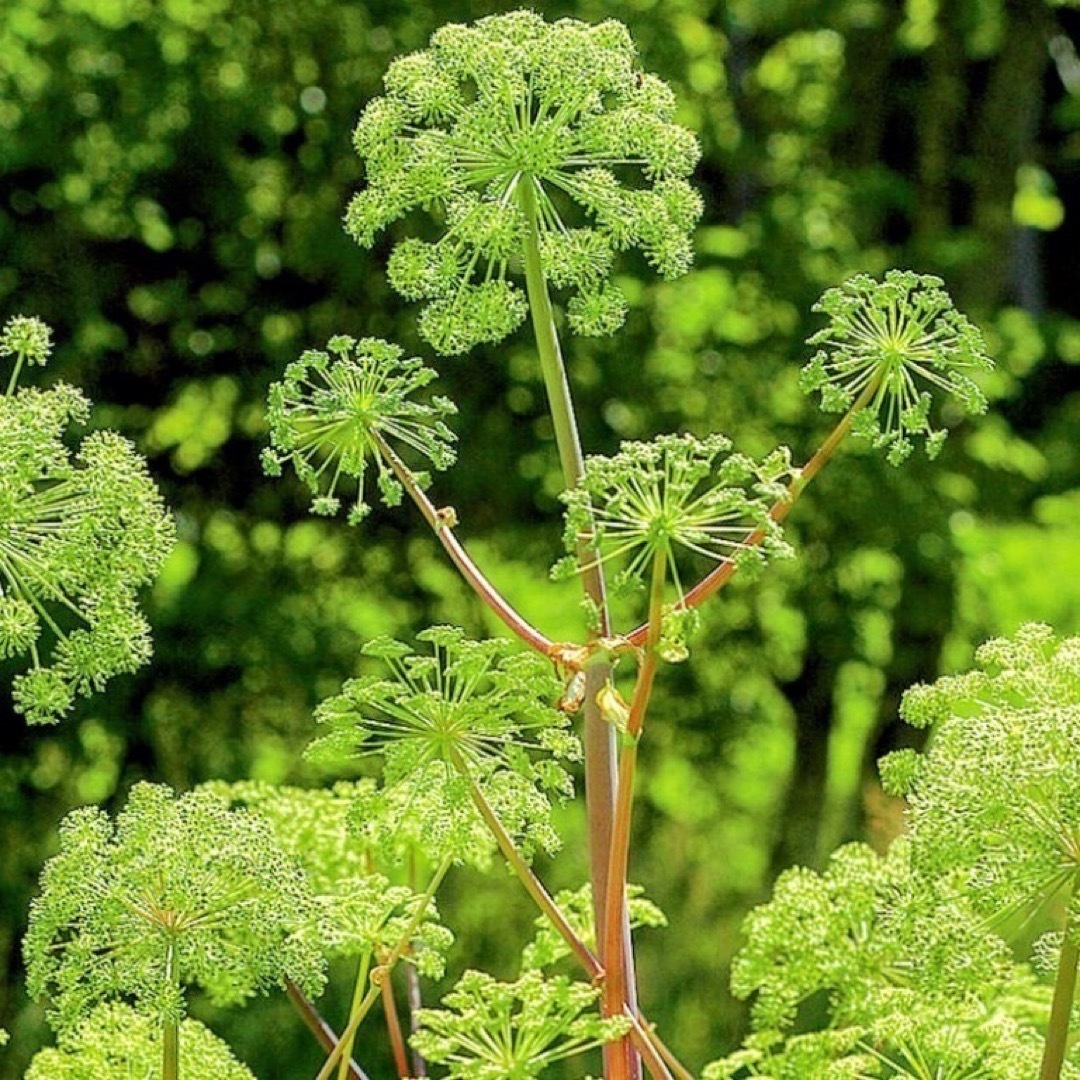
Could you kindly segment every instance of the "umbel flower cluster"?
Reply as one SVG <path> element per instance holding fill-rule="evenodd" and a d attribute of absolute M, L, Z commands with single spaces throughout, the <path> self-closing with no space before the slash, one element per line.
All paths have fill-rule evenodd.
<path fill-rule="evenodd" d="M 284 379 L 270 387 L 268 406 L 271 447 L 263 452 L 263 467 L 269 475 L 280 475 L 284 461 L 292 462 L 298 476 L 313 492 L 312 512 L 332 516 L 340 507 L 339 484 L 347 477 L 357 481 L 357 493 L 349 509 L 349 523 L 358 523 L 370 510 L 365 491 L 365 478 L 372 461 L 376 469 L 378 487 L 385 505 L 400 504 L 402 489 L 387 463 L 387 456 L 401 446 L 427 459 L 435 468 L 446 469 L 454 463 L 453 434 L 442 419 L 457 411 L 446 397 L 436 396 L 424 403 L 413 396 L 435 378 L 435 372 L 414 358 L 405 359 L 401 347 L 373 338 L 357 340 L 340 334 L 329 341 L 326 351 L 310 349 L 286 368 Z M 414 481 L 422 487 L 429 481 L 425 472 L 413 472 Z"/>
<path fill-rule="evenodd" d="M 298 864 L 282 852 L 265 820 L 248 811 L 231 809 L 224 799 L 210 791 L 195 791 L 176 798 L 168 788 L 144 783 L 136 786 L 115 822 L 96 807 L 74 810 L 61 825 L 59 852 L 44 867 L 41 893 L 33 903 L 24 945 L 29 993 L 48 1000 L 50 1019 L 59 1032 L 71 1030 L 99 1003 L 130 1001 L 159 1023 L 177 1024 L 186 1013 L 187 987 L 200 986 L 218 1003 L 237 1004 L 283 983 L 286 976 L 311 991 L 322 987 L 324 963 L 317 938 L 318 912 L 309 885 Z"/>
<path fill-rule="evenodd" d="M 752 1076 L 779 1078 L 973 1078 L 977 1080 L 1029 1080 L 1037 1076 L 1080 1078 L 1080 1053 L 1067 1039 L 1077 940 L 1080 815 L 1080 638 L 1059 638 L 1046 626 L 1032 624 L 977 651 L 977 670 L 909 690 L 901 708 L 907 721 L 934 732 L 926 754 L 903 750 L 882 759 L 885 787 L 909 798 L 908 833 L 882 858 L 863 845 L 850 845 L 836 853 L 824 875 L 796 868 L 780 876 L 771 901 L 748 916 L 747 942 L 733 965 L 732 986 L 738 997 L 753 997 L 754 1034 L 742 1050 L 705 1068 L 705 1080 Z M 1057 920 L 1066 927 L 1038 938 L 1028 964 L 1017 963 L 1005 935 Z M 799 1007 L 823 991 L 827 995 L 829 1027 L 808 1034 L 794 1034 Z M 1053 1018 L 1047 1029 L 1049 991 L 1033 968 L 1058 977 Z"/>
<path fill-rule="evenodd" d="M 0 361 L 13 365 L 0 398 L 0 661 L 15 658 L 29 661 L 29 669 L 13 680 L 14 706 L 32 723 L 53 723 L 69 711 L 76 697 L 100 690 L 113 675 L 134 670 L 150 658 L 149 629 L 136 601 L 137 590 L 155 578 L 173 543 L 173 525 L 142 458 L 128 441 L 111 431 L 92 431 L 73 454 L 65 441 L 70 425 L 86 423 L 91 405 L 79 391 L 61 382 L 46 390 L 18 386 L 24 369 L 47 364 L 51 349 L 50 330 L 35 317 L 11 318 L 0 332 Z"/>
<path fill-rule="evenodd" d="M 854 419 L 853 432 L 888 450 L 888 460 L 896 466 L 913 451 L 912 436 L 925 436 L 928 456 L 937 456 L 947 432 L 933 429 L 928 419 L 932 401 L 928 388 L 935 387 L 955 397 L 968 414 L 984 413 L 988 402 L 971 375 L 993 368 L 980 331 L 953 306 L 940 278 L 893 270 L 880 283 L 866 275 L 857 275 L 839 287 L 827 291 L 813 309 L 826 315 L 830 322 L 808 341 L 819 350 L 802 370 L 802 386 L 806 392 L 820 392 L 822 408 L 837 413 L 863 403 Z"/>
<path fill-rule="evenodd" d="M 506 640 L 472 641 L 459 628 L 440 626 L 424 630 L 417 636 L 431 651 L 416 653 L 406 643 L 384 638 L 368 643 L 363 650 L 389 667 L 391 678 L 368 675 L 348 681 L 340 694 L 320 704 L 315 717 L 325 731 L 307 750 L 310 758 L 337 765 L 361 756 L 379 755 L 385 785 L 389 790 L 402 786 L 433 801 L 429 827 L 461 858 L 475 832 L 476 814 L 473 785 L 491 802 L 508 829 L 526 850 L 537 847 L 554 852 L 560 841 L 550 821 L 550 796 L 567 797 L 573 784 L 562 762 L 580 757 L 579 741 L 569 729 L 569 718 L 551 705 L 561 688 L 550 664 L 537 655 L 515 651 Z"/>
<path fill-rule="evenodd" d="M 439 352 L 453 354 L 506 337 L 524 320 L 529 306 L 513 275 L 522 273 L 527 259 L 538 260 L 547 283 L 571 291 L 567 312 L 571 328 L 582 334 L 610 334 L 624 322 L 627 302 L 609 279 L 615 252 L 637 247 L 664 277 L 676 277 L 690 268 L 691 234 L 703 210 L 700 198 L 686 180 L 700 156 L 695 135 L 674 123 L 675 98 L 663 81 L 637 68 L 635 47 L 624 25 L 610 20 L 594 26 L 568 18 L 550 24 L 532 11 L 520 11 L 438 29 L 428 48 L 396 60 L 385 75 L 386 94 L 367 105 L 353 139 L 367 172 L 367 186 L 352 200 L 345 227 L 362 246 L 371 246 L 379 232 L 416 207 L 431 211 L 443 231 L 437 240 L 410 238 L 398 242 L 388 262 L 391 283 L 405 298 L 425 301 L 419 331 Z"/>

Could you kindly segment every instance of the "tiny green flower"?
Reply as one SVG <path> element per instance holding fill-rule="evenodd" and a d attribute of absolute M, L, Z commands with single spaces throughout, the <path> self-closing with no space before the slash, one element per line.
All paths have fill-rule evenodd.
<path fill-rule="evenodd" d="M 759 464 L 742 454 L 730 454 L 731 440 L 715 434 L 702 439 L 686 434 L 660 436 L 650 442 L 623 442 L 617 455 L 588 457 L 580 486 L 561 495 L 566 507 L 564 541 L 568 550 L 575 553 L 583 541 L 597 551 L 597 561 L 625 560 L 625 565 L 612 581 L 619 588 L 643 586 L 656 555 L 663 557 L 680 601 L 685 593 L 676 556 L 680 551 L 716 562 L 760 563 L 769 557 L 790 553 L 769 513 L 770 506 L 786 492 L 780 480 L 789 469 L 786 454 L 778 452 Z M 582 569 L 575 554 L 556 563 L 555 576 L 566 576 Z M 758 545 L 746 542 L 753 531 L 762 530 L 765 538 Z M 674 638 L 680 638 L 692 627 L 672 624 Z"/>
<path fill-rule="evenodd" d="M 555 1062 L 576 1056 L 625 1034 L 630 1027 L 628 1017 L 602 1018 L 593 1011 L 600 990 L 559 976 L 546 979 L 537 971 L 529 971 L 514 983 L 500 983 L 480 971 L 467 971 L 443 1000 L 444 1008 L 418 1010 L 419 1029 L 412 1043 L 426 1059 L 447 1067 L 446 1080 L 532 1080 Z"/>
<path fill-rule="evenodd" d="M 373 848 L 360 843 L 350 821 L 358 798 L 370 809 L 373 782 L 339 783 L 328 789 L 309 789 L 251 781 L 228 784 L 213 782 L 202 787 L 227 799 L 231 805 L 246 807 L 266 819 L 283 850 L 301 865 L 315 899 L 312 931 L 329 958 L 390 951 L 410 923 L 421 898 L 408 887 L 394 885 L 373 866 Z M 446 954 L 454 936 L 440 924 L 434 901 L 429 901 L 404 959 L 430 978 L 442 978 Z M 378 820 L 369 822 L 381 833 L 394 827 L 383 807 Z"/>
<path fill-rule="evenodd" d="M 983 413 L 988 403 L 971 374 L 992 369 L 981 333 L 954 306 L 938 277 L 890 270 L 882 283 L 862 274 L 826 292 L 813 309 L 827 315 L 829 324 L 809 339 L 809 344 L 821 347 L 802 370 L 801 383 L 806 392 L 820 391 L 822 408 L 833 413 L 849 409 L 865 390 L 872 396 L 854 419 L 852 432 L 871 440 L 876 447 L 887 447 L 889 463 L 898 464 L 912 452 L 912 436 L 925 435 L 929 457 L 938 454 L 947 432 L 930 427 L 931 395 L 926 387 L 936 387 L 956 397 L 967 413 Z"/>
<path fill-rule="evenodd" d="M 0 396 L 0 659 L 27 657 L 31 669 L 14 677 L 13 697 L 16 708 L 34 723 L 54 722 L 69 711 L 76 697 L 100 690 L 113 675 L 135 670 L 150 657 L 149 629 L 136 601 L 136 590 L 155 579 L 174 541 L 174 527 L 143 459 L 129 442 L 111 431 L 88 434 L 73 456 L 65 441 L 69 425 L 87 421 L 90 403 L 76 390 L 61 383 L 47 390 L 14 387 L 14 375 L 7 392 Z M 0 352 L 31 363 L 44 363 L 48 353 L 48 329 L 36 319 L 10 319 L 0 337 Z"/>
<path fill-rule="evenodd" d="M 382 757 L 384 782 L 391 788 L 402 785 L 417 791 L 440 791 L 445 815 L 458 822 L 453 832 L 463 838 L 471 834 L 472 806 L 469 781 L 479 784 L 510 832 L 520 835 L 525 846 L 558 847 L 557 835 L 551 826 L 548 792 L 563 798 L 572 792 L 572 781 L 558 759 L 575 760 L 580 754 L 579 742 L 568 728 L 568 718 L 551 704 L 562 689 L 550 664 L 534 654 L 515 652 L 506 640 L 471 641 L 457 628 L 441 626 L 423 631 L 417 638 L 431 646 L 431 654 L 414 655 L 408 645 L 385 638 L 368 643 L 364 651 L 383 660 L 391 670 L 392 679 L 367 676 L 347 682 L 341 694 L 321 704 L 315 718 L 328 730 L 309 747 L 309 757 L 334 763 L 374 753 Z"/>
<path fill-rule="evenodd" d="M 446 231 L 438 241 L 400 240 L 389 261 L 390 284 L 406 298 L 427 301 L 419 329 L 438 351 L 453 354 L 506 337 L 524 320 L 528 309 L 523 292 L 509 277 L 520 272 L 528 236 L 536 241 L 547 281 L 571 292 L 567 315 L 575 332 L 609 334 L 625 320 L 626 300 L 608 280 L 615 252 L 636 246 L 665 278 L 684 274 L 692 260 L 690 235 L 703 210 L 699 194 L 686 182 L 700 155 L 694 134 L 672 122 L 675 99 L 663 81 L 637 69 L 636 51 L 626 28 L 612 19 L 594 26 L 568 18 L 549 24 L 537 13 L 523 10 L 440 28 L 426 49 L 395 60 L 384 78 L 386 93 L 367 105 L 355 131 L 354 144 L 366 167 L 368 185 L 350 202 L 345 228 L 363 246 L 372 246 L 377 234 L 416 207 L 431 211 Z"/>
<path fill-rule="evenodd" d="M 398 444 L 418 453 L 438 469 L 446 469 L 455 461 L 454 436 L 442 418 L 457 412 L 452 402 L 438 395 L 425 404 L 412 397 L 436 376 L 417 359 L 404 359 L 401 348 L 375 338 L 353 339 L 342 334 L 329 340 L 326 351 L 309 350 L 287 367 L 284 379 L 270 387 L 268 414 L 272 446 L 262 454 L 265 471 L 276 476 L 287 461 L 313 493 L 312 511 L 331 516 L 340 508 L 339 486 L 344 476 L 356 479 L 358 491 L 349 513 L 349 523 L 357 523 L 370 511 L 364 484 L 370 458 L 375 461 L 378 485 L 385 505 L 396 505 L 401 499 L 401 488 L 385 460 L 380 445 Z M 426 473 L 416 473 L 417 481 L 426 485 Z"/>
<path fill-rule="evenodd" d="M 917 768 L 894 768 L 887 757 L 888 771 L 907 780 L 913 862 L 929 878 L 958 873 L 963 879 L 976 912 L 1009 930 L 1012 919 L 1030 914 L 1059 895 L 1075 890 L 1080 882 L 1080 637 L 1058 639 L 1048 627 L 1030 623 L 1010 638 L 991 640 L 975 654 L 979 670 L 910 689 L 902 704 L 902 714 L 910 723 L 933 726 L 933 737 Z"/>
<path fill-rule="evenodd" d="M 279 849 L 266 822 L 251 812 L 230 809 L 224 799 L 202 790 L 175 798 L 167 787 L 137 784 L 115 822 L 93 806 L 74 810 L 60 825 L 60 851 L 43 868 L 40 894 L 33 902 L 24 946 L 30 995 L 46 999 L 50 1017 L 60 1031 L 68 1030 L 100 1002 L 125 998 L 160 1022 L 177 1023 L 185 1014 L 185 987 L 199 984 L 219 1003 L 238 1003 L 289 978 L 313 992 L 322 986 L 323 959 L 310 928 L 315 924 L 314 901 L 299 866 Z"/>
<path fill-rule="evenodd" d="M 161 1026 L 127 1004 L 109 1003 L 99 1006 L 77 1027 L 60 1032 L 58 1047 L 41 1050 L 34 1058 L 23 1080 L 141 1080 L 161 1075 Z M 204 1025 L 194 1019 L 184 1019 L 180 1026 L 184 1080 L 256 1080 L 250 1070 L 236 1059 L 227 1045 Z"/>

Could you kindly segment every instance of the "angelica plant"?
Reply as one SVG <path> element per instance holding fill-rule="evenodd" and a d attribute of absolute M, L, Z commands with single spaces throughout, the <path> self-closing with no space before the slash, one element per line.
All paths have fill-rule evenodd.
<path fill-rule="evenodd" d="M 191 792 L 178 798 L 162 785 L 139 784 L 114 822 L 103 812 L 89 806 L 72 812 L 60 826 L 60 851 L 45 865 L 40 895 L 34 899 L 24 944 L 29 992 L 47 1000 L 50 1019 L 60 1033 L 74 1029 L 97 1004 L 130 1000 L 161 1029 L 162 1080 L 177 1080 L 181 1058 L 180 1033 L 188 986 L 200 986 L 216 1001 L 233 1005 L 291 979 L 310 993 L 322 987 L 324 960 L 316 935 L 314 900 L 299 866 L 278 847 L 266 822 L 250 813 L 230 809 L 225 800 L 210 792 Z"/>
<path fill-rule="evenodd" d="M 107 1077 L 128 1080 L 158 1075 L 162 1054 L 163 1031 L 149 1017 L 130 1005 L 112 1002 L 98 1006 L 77 1025 L 61 1032 L 57 1047 L 41 1050 L 30 1064 L 23 1080 L 102 1080 Z M 255 1080 L 251 1071 L 237 1060 L 225 1042 L 198 1021 L 188 1018 L 179 1024 L 179 1039 L 183 1046 L 183 1074 L 186 1080 Z"/>
<path fill-rule="evenodd" d="M 382 637 L 364 644 L 359 674 L 316 708 L 308 762 L 333 772 L 377 774 L 321 792 L 254 784 L 216 785 L 174 799 L 160 788 L 138 787 L 116 823 L 87 807 L 63 825 L 60 853 L 47 866 L 25 946 L 32 984 L 68 1041 L 93 1006 L 128 999 L 161 1030 L 162 1080 L 175 1080 L 186 987 L 196 985 L 229 1002 L 282 982 L 328 1052 L 316 1080 L 359 1074 L 350 1060 L 360 1028 L 380 998 L 399 1077 L 427 1076 L 427 1061 L 460 1080 L 528 1080 L 557 1062 L 601 1049 L 605 1080 L 692 1078 L 646 1015 L 655 986 L 639 994 L 631 930 L 664 920 L 628 883 L 639 745 L 657 723 L 651 692 L 665 665 L 686 661 L 698 610 L 734 577 L 794 553 L 782 534 L 785 518 L 849 433 L 867 437 L 897 465 L 920 434 L 935 454 L 944 435 L 930 426 L 932 392 L 946 391 L 975 413 L 986 405 L 974 377 L 989 366 L 982 339 L 933 278 L 892 271 L 880 283 L 863 275 L 825 294 L 802 385 L 841 419 L 801 467 L 784 447 L 754 461 L 720 433 L 669 433 L 584 457 L 560 334 L 613 334 L 628 308 L 612 277 L 619 259 L 641 257 L 665 279 L 689 270 L 702 200 L 689 181 L 699 154 L 695 135 L 677 123 L 672 91 L 640 66 L 629 31 L 612 19 L 595 26 L 521 10 L 437 30 L 427 47 L 395 61 L 353 133 L 366 181 L 345 212 L 345 228 L 364 247 L 391 230 L 390 285 L 421 305 L 419 334 L 442 355 L 498 344 L 528 322 L 547 396 L 563 481 L 565 555 L 556 573 L 580 576 L 587 615 L 574 640 L 556 640 L 522 616 L 482 571 L 459 535 L 458 512 L 433 500 L 431 474 L 454 464 L 453 402 L 431 391 L 436 372 L 392 342 L 339 335 L 301 355 L 269 392 L 266 472 L 291 470 L 312 494 L 311 512 L 331 516 L 347 501 L 350 528 L 371 511 L 371 476 L 387 508 L 409 499 L 463 578 L 510 636 L 477 641 L 455 626 L 428 627 L 409 643 Z M 1031 1048 L 1034 1026 L 991 1001 L 1019 979 L 1000 942 L 978 933 L 978 905 L 967 904 L 960 865 L 950 865 L 931 886 L 917 875 L 933 861 L 918 836 L 883 860 L 862 846 L 842 850 L 824 875 L 794 870 L 749 925 L 750 940 L 736 968 L 736 990 L 754 998 L 754 1033 L 746 1048 L 705 1068 L 704 1077 L 978 1077 L 990 1045 Z M 456 863 L 486 870 L 497 853 L 536 905 L 545 926 L 523 950 L 515 982 L 468 970 L 438 1004 L 424 1005 L 416 972 L 440 976 L 451 939 L 438 891 Z M 560 850 L 554 807 L 572 797 L 579 762 L 586 792 L 589 880 L 585 890 L 551 896 L 535 866 Z M 353 959 L 357 974 L 345 1024 L 336 1034 L 304 995 L 318 989 L 323 954 Z M 641 625 L 620 627 L 607 604 L 609 585 L 641 594 Z M 798 1011 L 818 994 L 829 999 L 826 1031 L 798 1032 Z M 409 1025 L 398 1018 L 392 979 L 400 963 L 409 977 Z M 12 337 L 18 367 L 43 348 L 28 326 Z M 83 408 L 72 390 L 56 417 L 39 420 L 50 432 Z M 19 608 L 0 640 L 23 641 Z M 931 775 L 905 758 L 892 776 Z M 571 961 L 584 981 L 546 970 Z"/>
<path fill-rule="evenodd" d="M 8 320 L 0 332 L 0 361 L 12 365 L 0 401 L 0 659 L 17 659 L 30 666 L 13 680 L 13 705 L 32 723 L 54 723 L 70 712 L 77 697 L 100 691 L 117 674 L 134 671 L 150 659 L 149 628 L 136 600 L 137 590 L 155 579 L 173 543 L 173 524 L 142 457 L 129 442 L 113 432 L 97 431 L 86 436 L 74 454 L 64 442 L 70 426 L 86 424 L 91 404 L 78 390 L 61 382 L 47 389 L 19 386 L 24 371 L 48 364 L 52 346 L 50 329 L 37 318 L 20 316 Z"/>

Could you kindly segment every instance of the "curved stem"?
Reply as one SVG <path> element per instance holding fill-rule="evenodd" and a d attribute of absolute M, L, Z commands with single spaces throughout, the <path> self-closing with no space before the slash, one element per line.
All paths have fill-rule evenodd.
<path fill-rule="evenodd" d="M 345 1041 L 353 1039 L 361 1023 L 382 993 L 380 985 L 410 945 L 413 937 L 424 918 L 430 903 L 452 863 L 452 859 L 448 857 L 443 860 L 421 898 L 413 915 L 402 934 L 386 958 L 372 974 L 372 985 L 351 1017 L 336 1046 L 330 1052 L 315 1080 L 328 1080 L 343 1054 Z"/>
<path fill-rule="evenodd" d="M 829 461 L 837 448 L 849 432 L 855 415 L 872 400 L 878 386 L 878 380 L 873 380 L 863 390 L 855 402 L 788 487 L 785 495 L 772 506 L 768 515 L 774 523 L 780 523 L 785 519 L 796 501 L 811 481 Z M 728 582 L 735 572 L 737 564 L 731 559 L 726 559 L 687 592 L 677 605 L 680 609 L 700 606 Z M 644 645 L 650 625 L 645 622 L 627 635 L 626 640 L 636 646 Z M 761 544 L 767 534 L 764 529 L 754 529 L 741 541 L 740 548 L 753 547 Z"/>
<path fill-rule="evenodd" d="M 654 553 L 649 598 L 648 630 L 644 656 L 640 665 L 630 706 L 619 764 L 619 775 L 605 901 L 605 930 L 601 954 L 607 973 L 604 989 L 605 1014 L 612 1015 L 621 1010 L 625 999 L 626 973 L 623 964 L 622 936 L 619 932 L 619 915 L 626 907 L 626 882 L 629 856 L 630 834 L 637 752 L 658 663 L 657 647 L 661 637 L 663 598 L 668 553 L 661 547 Z"/>
<path fill-rule="evenodd" d="M 1065 923 L 1063 939 L 1040 1072 L 1038 1080 L 1059 1080 L 1065 1056 L 1077 979 L 1078 964 L 1080 960 L 1080 949 L 1075 940 L 1075 921 L 1070 911 Z M 1070 898 L 1070 910 L 1080 888 L 1080 879 L 1073 887 L 1073 894 Z"/>
<path fill-rule="evenodd" d="M 572 400 L 540 254 L 537 194 L 533 178 L 524 175 L 518 186 L 522 211 L 525 217 L 524 258 L 527 291 L 533 328 L 566 488 L 578 487 L 585 468 Z M 615 793 L 616 752 L 614 731 L 601 714 L 595 696 L 609 678 L 610 670 L 607 665 L 598 665 L 587 674 L 584 729 L 586 812 L 588 823 L 590 872 L 598 937 L 602 933 Z M 585 593 L 597 613 L 600 633 L 607 637 L 610 633 L 603 569 L 587 543 L 577 549 Z M 636 1007 L 636 987 L 627 913 L 623 910 L 620 920 L 623 935 L 628 1001 L 632 1008 Z M 640 1077 L 640 1066 L 630 1054 L 629 1069 L 634 1080 Z M 605 1046 L 605 1074 L 613 1051 Z"/>
<path fill-rule="evenodd" d="M 507 602 L 477 567 L 453 532 L 453 524 L 437 509 L 417 482 L 415 476 L 378 432 L 372 431 L 372 435 L 381 455 L 412 499 L 463 577 L 484 604 L 522 641 L 545 656 L 550 656 L 556 648 L 556 644 L 530 624 Z"/>
<path fill-rule="evenodd" d="M 469 784 L 474 803 L 497 842 L 505 858 L 530 895 L 566 942 L 594 984 L 605 980 L 605 971 L 600 961 L 575 931 L 562 911 L 517 849 L 494 809 L 483 794 L 464 761 L 459 757 L 453 763 Z M 624 1001 L 615 1011 L 615 1015 L 626 1014 L 631 1020 L 630 1040 L 656 1080 L 675 1080 L 664 1061 L 672 1056 L 654 1036 L 651 1027 L 637 1010 L 630 1008 Z M 682 1074 L 689 1075 L 683 1068 Z"/>
<path fill-rule="evenodd" d="M 286 979 L 286 992 L 290 1001 L 324 1050 L 329 1053 L 335 1049 L 338 1043 L 337 1035 L 298 986 L 290 979 Z M 352 1080 L 369 1080 L 365 1072 L 353 1061 L 349 1061 L 349 1074 Z"/>

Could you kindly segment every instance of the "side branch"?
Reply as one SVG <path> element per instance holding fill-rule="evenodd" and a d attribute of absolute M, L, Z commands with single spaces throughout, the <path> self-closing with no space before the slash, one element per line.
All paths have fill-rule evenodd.
<path fill-rule="evenodd" d="M 501 821 L 472 776 L 464 760 L 457 760 L 454 765 L 468 782 L 474 803 L 495 838 L 502 853 L 529 894 L 566 942 L 592 982 L 602 984 L 605 978 L 605 971 L 599 959 L 576 932 L 563 912 L 517 849 Z M 624 1002 L 614 1011 L 628 1016 L 631 1022 L 629 1038 L 655 1080 L 676 1080 L 665 1061 L 672 1056 L 654 1037 L 651 1026 L 637 1009 Z M 685 1069 L 679 1066 L 679 1078 L 690 1076 Z"/>
<path fill-rule="evenodd" d="M 331 1053 L 336 1049 L 339 1040 L 333 1030 L 298 986 L 291 980 L 286 980 L 286 995 L 326 1053 Z M 369 1080 L 367 1075 L 354 1061 L 349 1061 L 349 1075 L 352 1080 Z"/>
<path fill-rule="evenodd" d="M 381 455 L 412 499 L 463 577 L 488 609 L 492 611 L 520 640 L 545 656 L 551 656 L 556 649 L 556 644 L 530 624 L 509 604 L 481 572 L 453 532 L 453 521 L 437 509 L 417 482 L 413 473 L 376 430 L 372 434 Z"/>
<path fill-rule="evenodd" d="M 812 480 L 830 460 L 839 445 L 850 431 L 855 415 L 870 402 L 878 388 L 878 380 L 873 380 L 865 388 L 852 406 L 788 487 L 783 497 L 773 504 L 769 513 L 770 520 L 778 524 L 784 520 L 801 494 Z M 720 564 L 687 592 L 677 605 L 677 609 L 695 608 L 701 605 L 728 582 L 738 568 L 736 562 L 730 558 Z M 645 645 L 650 625 L 646 621 L 626 636 L 627 642 L 638 647 Z M 761 544 L 767 536 L 767 530 L 759 528 L 750 531 L 740 544 L 742 548 L 752 548 Z"/>

